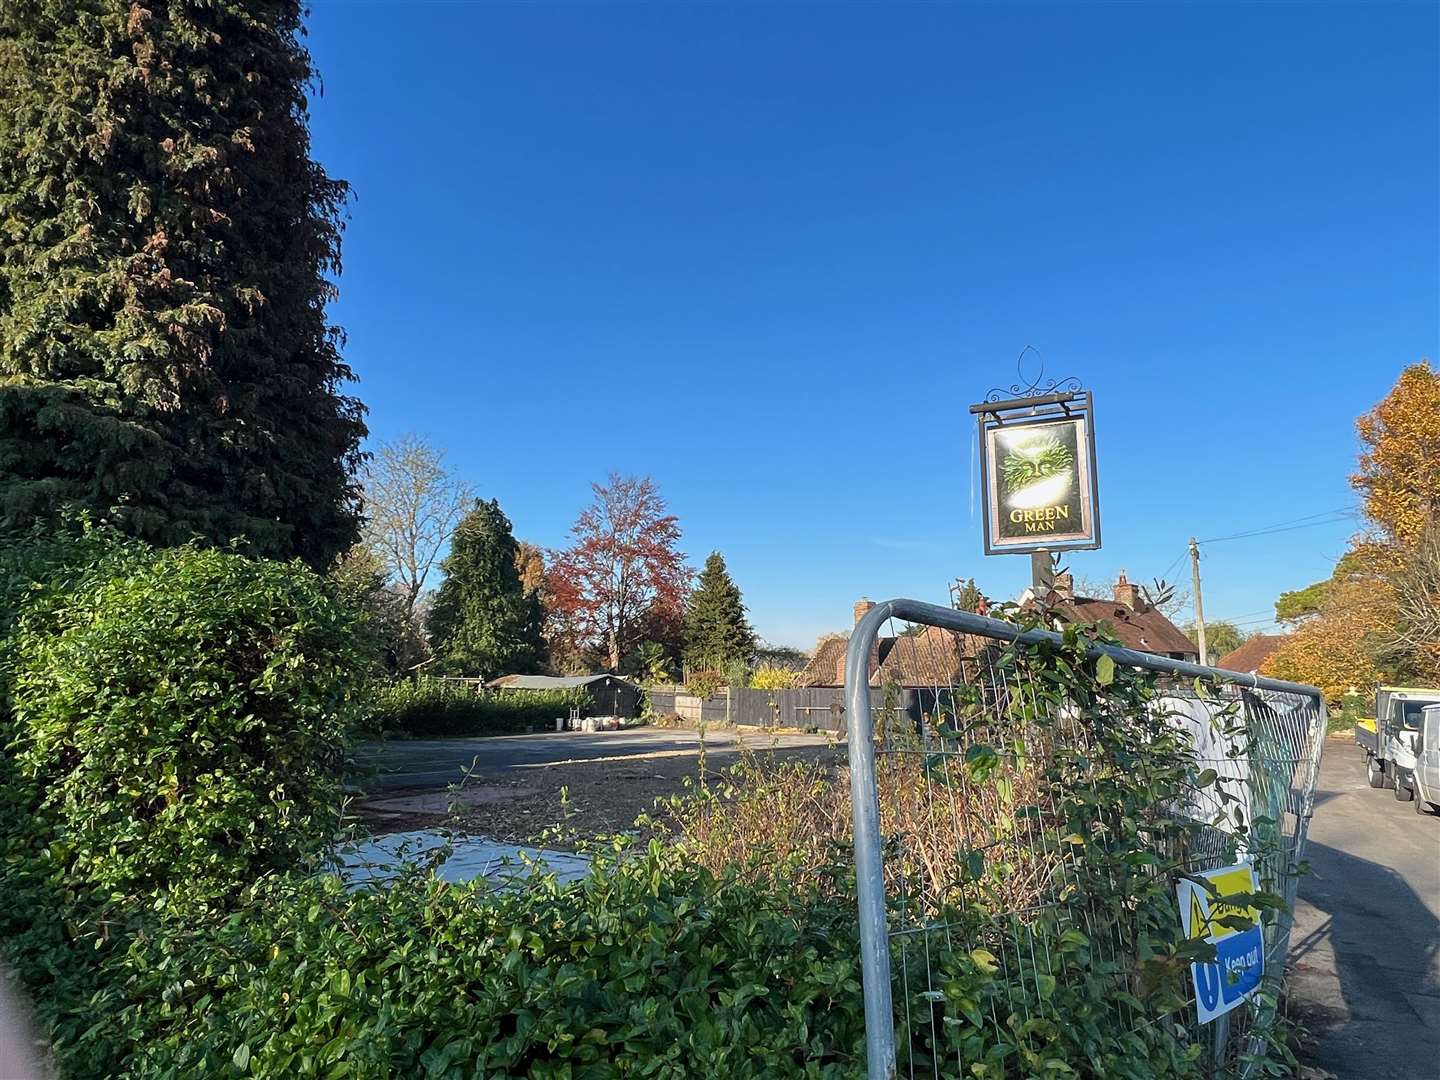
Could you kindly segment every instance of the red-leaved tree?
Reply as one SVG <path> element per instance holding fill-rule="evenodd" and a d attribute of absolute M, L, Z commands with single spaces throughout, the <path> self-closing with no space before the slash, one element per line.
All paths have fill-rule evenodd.
<path fill-rule="evenodd" d="M 612 472 L 605 485 L 593 484 L 594 502 L 583 511 L 571 531 L 573 546 L 553 553 L 547 571 L 553 653 L 571 655 L 591 648 L 603 653 L 610 668 L 618 670 L 626 653 L 639 641 L 647 615 L 654 611 L 680 610 L 692 576 L 677 545 L 681 534 L 678 524 L 651 478 L 623 477 Z"/>

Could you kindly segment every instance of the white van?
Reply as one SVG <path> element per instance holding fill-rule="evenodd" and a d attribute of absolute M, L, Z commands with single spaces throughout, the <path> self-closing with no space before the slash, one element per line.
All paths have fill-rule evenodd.
<path fill-rule="evenodd" d="M 1419 734 L 1416 742 L 1415 763 L 1410 778 L 1410 789 L 1413 794 L 1417 814 L 1440 813 L 1440 703 L 1423 708 Z"/>

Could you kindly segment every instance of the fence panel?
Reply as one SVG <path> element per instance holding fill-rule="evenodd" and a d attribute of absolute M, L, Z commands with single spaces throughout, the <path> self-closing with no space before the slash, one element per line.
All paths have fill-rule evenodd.
<path fill-rule="evenodd" d="M 652 687 L 645 691 L 648 700 L 651 713 L 656 716 L 664 716 L 676 713 L 676 699 L 679 693 L 677 689 L 671 688 Z"/>
<path fill-rule="evenodd" d="M 1293 904 L 1327 717 L 1323 700 L 1315 688 L 1231 673 L 1108 646 L 1089 645 L 1087 680 L 1052 661 L 1060 636 L 905 599 L 875 607 L 853 631 L 846 660 L 846 697 L 869 1076 L 1002 1076 L 1050 1074 L 1029 1049 L 1079 1019 L 1055 1003 L 1079 988 L 1104 1015 L 1115 1030 L 1175 1038 L 1197 1053 L 1211 1077 L 1247 1077 L 1271 1022 L 1289 941 L 1289 910 L 1264 909 L 1259 920 L 1266 965 L 1261 991 L 1218 1020 L 1202 1025 L 1185 964 L 1157 972 L 1148 955 L 1156 913 L 1178 916 L 1176 880 L 1239 861 L 1252 865 L 1263 889 Z M 872 643 L 893 618 L 952 631 L 968 642 L 953 676 L 887 706 L 870 685 Z M 1143 784 L 1148 761 L 1169 763 L 1169 801 L 1127 804 L 1126 759 Z M 1112 672 L 1138 667 L 1162 676 L 1161 690 L 1138 693 L 1128 679 L 1101 680 L 1100 665 L 1113 662 Z M 1146 895 L 1144 912 L 1114 898 Z"/>

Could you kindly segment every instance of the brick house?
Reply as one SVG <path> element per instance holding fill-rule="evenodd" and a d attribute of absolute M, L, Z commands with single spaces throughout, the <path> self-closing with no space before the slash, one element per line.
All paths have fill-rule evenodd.
<path fill-rule="evenodd" d="M 1199 661 L 1198 647 L 1165 615 L 1147 602 L 1139 585 L 1129 582 L 1122 569 L 1113 588 L 1113 598 L 1108 600 L 1074 595 L 1072 576 L 1068 573 L 1058 575 L 1049 599 L 1057 619 L 1065 623 L 1078 622 L 1092 624 L 1107 623 L 1124 648 L 1194 663 Z"/>

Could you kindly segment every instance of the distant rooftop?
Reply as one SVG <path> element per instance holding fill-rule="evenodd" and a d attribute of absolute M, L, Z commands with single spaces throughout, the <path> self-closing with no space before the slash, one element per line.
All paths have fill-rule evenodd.
<path fill-rule="evenodd" d="M 583 687 L 595 682 L 613 678 L 623 682 L 623 678 L 604 673 L 599 674 L 576 676 L 508 675 L 500 677 L 486 684 L 492 688 L 531 689 L 570 689 Z"/>
<path fill-rule="evenodd" d="M 1248 673 L 1257 671 L 1270 656 L 1288 639 L 1289 635 L 1283 634 L 1273 635 L 1255 634 L 1234 650 L 1230 651 L 1219 659 L 1217 666 L 1223 669 Z"/>

